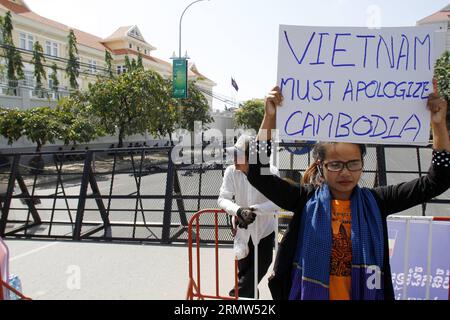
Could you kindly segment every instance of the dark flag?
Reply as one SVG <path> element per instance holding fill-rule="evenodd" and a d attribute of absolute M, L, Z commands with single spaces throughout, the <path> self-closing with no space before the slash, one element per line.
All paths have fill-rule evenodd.
<path fill-rule="evenodd" d="M 232 77 L 231 79 L 231 84 L 237 92 L 238 90 L 239 92 L 239 88 L 236 82 Z"/>

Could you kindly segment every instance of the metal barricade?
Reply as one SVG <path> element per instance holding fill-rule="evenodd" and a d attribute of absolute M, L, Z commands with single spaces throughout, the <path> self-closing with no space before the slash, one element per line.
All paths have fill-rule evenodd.
<path fill-rule="evenodd" d="M 196 299 L 200 300 L 209 299 L 234 300 L 238 300 L 238 263 L 236 258 L 234 264 L 234 284 L 236 295 L 235 297 L 223 296 L 220 293 L 219 273 L 220 269 L 219 260 L 219 236 L 218 215 L 226 215 L 225 211 L 217 209 L 206 209 L 196 213 L 189 222 L 188 229 L 188 235 L 189 281 L 187 293 L 187 300 L 192 300 Z M 200 257 L 201 251 L 200 240 L 200 216 L 214 215 L 214 249 L 215 271 L 215 294 L 208 294 L 202 293 L 201 282 L 201 262 Z M 194 255 L 193 251 L 194 242 L 195 242 L 195 249 L 196 273 L 194 277 Z M 196 239 L 192 239 L 194 235 Z"/>
<path fill-rule="evenodd" d="M 393 215 L 388 218 L 388 230 L 390 263 L 392 272 L 392 278 L 395 298 L 398 300 L 414 300 L 418 299 L 423 300 L 450 300 L 450 291 L 449 282 L 450 268 L 448 251 L 450 224 L 450 217 L 435 217 L 405 216 Z"/>

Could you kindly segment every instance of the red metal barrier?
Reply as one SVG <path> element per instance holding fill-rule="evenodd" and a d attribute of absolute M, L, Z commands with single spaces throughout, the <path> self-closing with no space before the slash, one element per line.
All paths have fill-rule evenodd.
<path fill-rule="evenodd" d="M 218 229 L 218 215 L 227 215 L 223 210 L 215 209 L 207 209 L 199 212 L 194 215 L 189 222 L 188 229 L 188 242 L 189 264 L 189 283 L 187 293 L 187 300 L 192 300 L 196 299 L 200 300 L 209 299 L 234 300 L 238 300 L 238 267 L 237 260 L 235 260 L 234 266 L 235 282 L 234 280 L 235 286 L 236 297 L 222 296 L 220 295 L 219 276 L 219 252 Z M 215 285 L 216 287 L 215 294 L 204 294 L 201 290 L 201 272 L 200 255 L 201 251 L 200 242 L 200 225 L 199 221 L 200 217 L 206 215 L 214 215 L 215 243 Z M 193 241 L 192 237 L 194 224 L 196 237 L 195 241 L 196 249 L 196 277 L 194 277 L 194 269 L 193 264 L 194 260 L 193 247 Z"/>

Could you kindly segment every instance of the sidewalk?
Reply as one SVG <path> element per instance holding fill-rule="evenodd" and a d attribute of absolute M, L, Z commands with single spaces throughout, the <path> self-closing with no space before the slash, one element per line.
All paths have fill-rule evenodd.
<path fill-rule="evenodd" d="M 10 266 L 10 273 L 19 275 L 22 281 L 23 290 L 25 294 L 36 300 L 185 300 L 188 282 L 188 249 L 184 246 L 135 245 L 121 244 L 29 241 L 6 240 L 11 255 Z M 219 254 L 220 260 L 220 292 L 223 296 L 231 289 L 234 283 L 233 254 L 231 247 L 220 248 Z M 202 280 L 201 281 L 202 293 L 215 294 L 214 274 L 215 270 L 213 247 L 201 249 Z M 266 276 L 259 286 L 261 299 L 271 299 Z"/>

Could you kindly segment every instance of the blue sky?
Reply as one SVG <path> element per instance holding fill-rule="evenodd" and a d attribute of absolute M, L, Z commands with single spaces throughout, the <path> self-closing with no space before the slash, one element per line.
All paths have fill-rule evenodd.
<path fill-rule="evenodd" d="M 211 0 L 196 3 L 187 11 L 183 20 L 182 49 L 183 55 L 186 50 L 200 71 L 218 84 L 214 92 L 242 101 L 253 98 L 262 98 L 265 94 L 276 82 L 278 39 L 278 25 L 283 24 L 318 26 L 352 26 L 365 27 L 371 20 L 384 27 L 413 26 L 419 20 L 445 7 L 450 0 L 372 0 L 308 0 Z M 148 42 L 157 48 L 153 55 L 169 62 L 174 51 L 178 53 L 178 36 L 180 14 L 192 0 L 130 0 L 124 1 L 110 0 L 26 0 L 32 10 L 43 16 L 105 38 L 119 27 L 127 25 L 137 25 Z M 232 88 L 230 79 L 233 75 L 240 88 L 238 94 Z M 215 100 L 214 109 L 223 109 L 223 103 Z"/>

